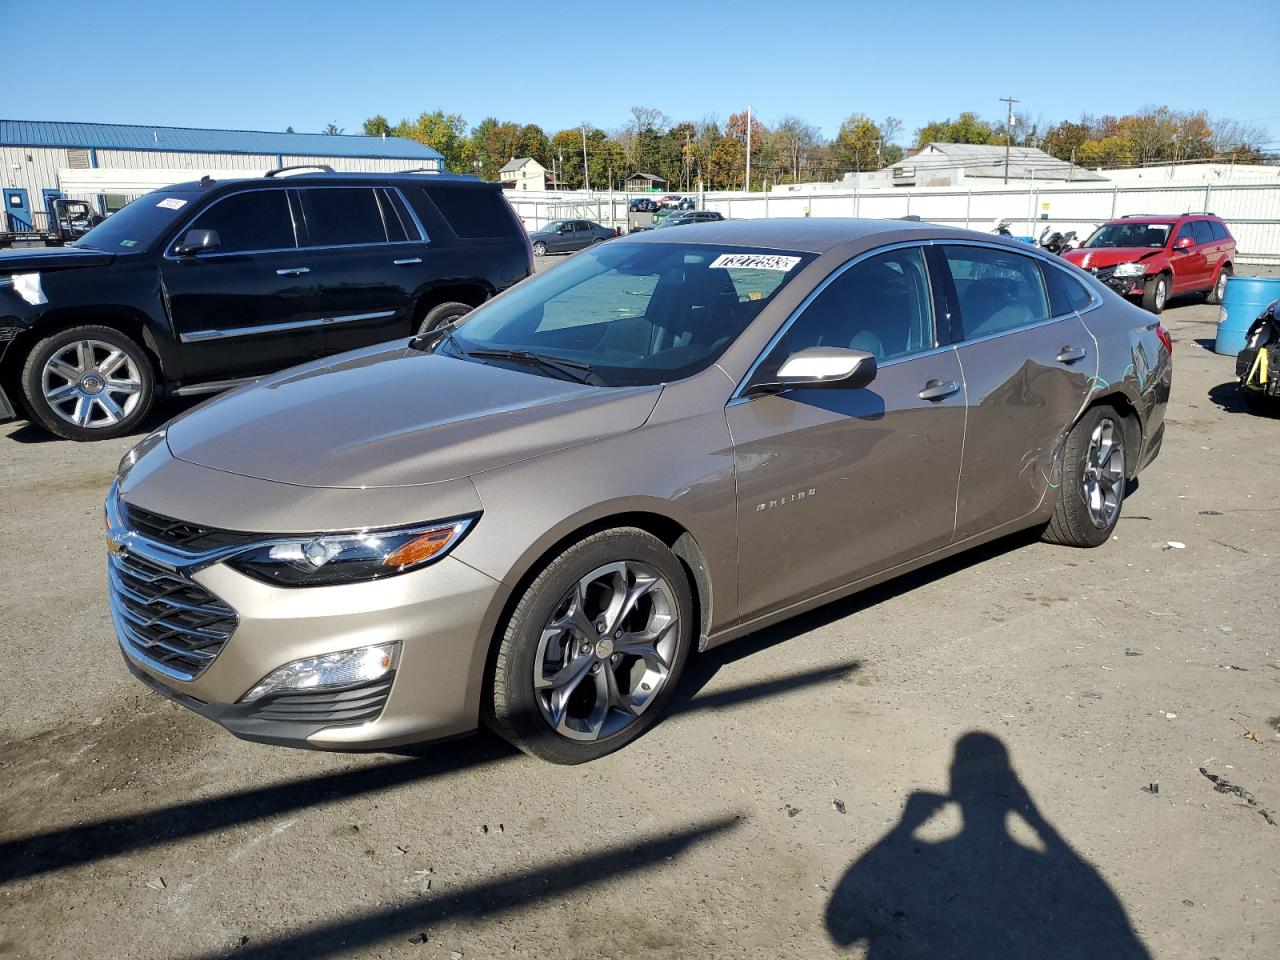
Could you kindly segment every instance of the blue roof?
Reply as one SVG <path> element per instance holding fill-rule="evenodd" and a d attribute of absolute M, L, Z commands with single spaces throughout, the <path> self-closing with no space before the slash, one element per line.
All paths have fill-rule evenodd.
<path fill-rule="evenodd" d="M 230 130 L 72 122 L 33 121 L 0 119 L 0 145 L 67 148 L 89 148 L 214 153 L 288 155 L 318 157 L 380 158 L 422 160 L 443 159 L 440 153 L 427 145 L 401 138 Z"/>

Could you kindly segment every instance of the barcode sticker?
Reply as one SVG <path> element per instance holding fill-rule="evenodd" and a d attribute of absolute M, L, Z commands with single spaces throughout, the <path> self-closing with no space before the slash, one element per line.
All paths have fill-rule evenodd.
<path fill-rule="evenodd" d="M 800 261 L 801 257 L 780 255 L 752 254 L 722 254 L 710 264 L 710 268 L 729 269 L 757 269 L 787 272 L 794 268 Z"/>

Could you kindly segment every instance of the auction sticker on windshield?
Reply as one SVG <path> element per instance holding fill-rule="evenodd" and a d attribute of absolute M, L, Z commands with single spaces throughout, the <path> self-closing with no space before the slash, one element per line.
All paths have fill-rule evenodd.
<path fill-rule="evenodd" d="M 801 262 L 801 258 L 796 256 L 756 254 L 722 254 L 710 264 L 710 268 L 729 269 L 758 269 L 788 272 Z"/>
<path fill-rule="evenodd" d="M 157 203 L 156 206 L 162 208 L 176 210 L 186 205 L 187 201 L 183 199 L 175 198 L 165 198 Z"/>

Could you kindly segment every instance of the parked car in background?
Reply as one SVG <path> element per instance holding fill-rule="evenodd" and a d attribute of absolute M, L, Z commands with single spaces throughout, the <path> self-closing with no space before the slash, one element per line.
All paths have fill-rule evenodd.
<path fill-rule="evenodd" d="M 1214 214 L 1188 214 L 1181 216 L 1129 216 L 1104 223 L 1082 245 L 1063 254 L 1068 261 L 1088 271 L 1121 295 L 1139 301 L 1145 309 L 1156 314 L 1162 312 L 1170 296 L 1199 292 L 1207 293 L 1209 303 L 1220 303 L 1235 260 L 1236 244 L 1224 222 Z"/>
<path fill-rule="evenodd" d="M 291 365 L 438 326 L 466 312 L 532 273 L 532 259 L 525 231 L 496 185 L 465 177 L 411 173 L 379 175 L 315 173 L 284 177 L 277 170 L 260 179 L 181 183 L 139 198 L 64 248 L 0 251 L 0 390 L 21 403 L 29 417 L 53 433 L 79 441 L 128 434 L 146 416 L 155 396 L 211 394 Z"/>
<path fill-rule="evenodd" d="M 561 764 L 591 760 L 633 741 L 667 710 L 689 656 L 947 556 L 1027 527 L 1054 543 L 1094 548 L 1117 529 L 1128 482 L 1160 452 L 1171 376 L 1171 340 L 1159 323 L 1096 281 L 1029 245 L 930 224 L 830 219 L 717 222 L 646 233 L 593 247 L 476 310 L 454 328 L 288 371 L 183 414 L 126 455 L 107 499 L 109 601 L 124 660 L 143 683 L 245 738 L 326 749 L 385 748 L 462 734 L 484 719 L 524 751 Z"/>
<path fill-rule="evenodd" d="M 686 211 L 675 210 L 660 219 L 655 215 L 655 228 L 679 226 L 687 224 L 722 221 L 726 219 L 719 212 L 690 210 Z"/>
<path fill-rule="evenodd" d="M 544 256 L 550 253 L 562 253 L 578 251 L 594 244 L 603 242 L 616 236 L 616 230 L 588 220 L 556 220 L 531 233 L 529 237 L 535 256 Z"/>
<path fill-rule="evenodd" d="M 647 212 L 652 213 L 658 209 L 658 204 L 656 200 L 646 197 L 639 197 L 630 200 L 628 206 L 629 212 Z"/>

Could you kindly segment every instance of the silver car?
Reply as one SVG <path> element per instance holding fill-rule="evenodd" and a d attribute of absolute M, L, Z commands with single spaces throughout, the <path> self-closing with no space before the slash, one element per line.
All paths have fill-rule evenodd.
<path fill-rule="evenodd" d="M 206 403 L 144 440 L 125 457 L 107 500 L 110 604 L 126 664 L 144 683 L 248 739 L 328 749 L 388 747 L 467 733 L 483 719 L 522 750 L 558 763 L 587 761 L 632 741 L 664 713 L 690 655 L 1022 527 L 1059 544 L 1101 546 L 1116 526 L 1128 482 L 1159 452 L 1171 375 L 1171 340 L 1156 320 L 1062 260 L 993 236 L 899 221 L 807 220 L 710 223 L 605 243 L 514 287 L 452 326 L 289 370 Z"/>

